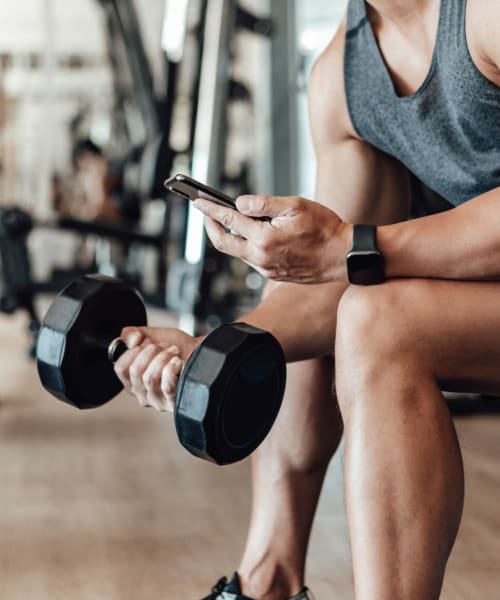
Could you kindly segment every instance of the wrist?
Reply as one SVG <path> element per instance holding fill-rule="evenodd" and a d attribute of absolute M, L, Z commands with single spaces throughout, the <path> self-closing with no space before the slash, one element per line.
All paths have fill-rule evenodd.
<path fill-rule="evenodd" d="M 408 231 L 408 225 L 413 222 L 406 221 L 389 225 L 379 226 L 377 230 L 377 245 L 384 257 L 386 279 L 414 276 L 416 273 L 411 263 L 409 254 L 407 249 L 418 247 L 418 236 L 411 238 L 411 231 Z"/>
<path fill-rule="evenodd" d="M 353 241 L 351 250 L 346 255 L 346 264 L 349 283 L 356 285 L 371 285 L 383 283 L 385 280 L 385 268 L 384 257 L 377 244 L 377 226 L 370 224 L 358 224 L 353 226 Z"/>
<path fill-rule="evenodd" d="M 331 268 L 331 276 L 329 280 L 337 282 L 348 282 L 348 275 L 346 257 L 352 247 L 353 233 L 354 228 L 352 224 L 341 222 L 337 227 L 333 236 L 332 237 L 332 252 L 328 254 Z"/>

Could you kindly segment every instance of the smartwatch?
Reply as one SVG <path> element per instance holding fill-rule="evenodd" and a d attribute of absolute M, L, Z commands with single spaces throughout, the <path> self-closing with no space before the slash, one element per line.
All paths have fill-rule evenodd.
<path fill-rule="evenodd" d="M 378 249 L 376 245 L 376 231 L 377 229 L 375 225 L 354 225 L 353 230 L 353 245 L 351 251 L 347 254 L 346 258 L 348 278 L 351 284 L 362 285 L 370 285 L 382 283 L 385 279 L 384 270 L 384 258 L 382 254 Z"/>

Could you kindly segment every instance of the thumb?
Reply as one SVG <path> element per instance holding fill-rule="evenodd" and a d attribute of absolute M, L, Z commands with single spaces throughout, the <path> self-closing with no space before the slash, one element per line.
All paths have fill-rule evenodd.
<path fill-rule="evenodd" d="M 140 345 L 147 336 L 147 327 L 126 327 L 122 329 L 120 336 L 129 349 Z"/>
<path fill-rule="evenodd" d="M 238 210 L 245 215 L 252 217 L 276 217 L 283 216 L 288 213 L 291 208 L 291 204 L 288 198 L 275 196 L 263 195 L 244 195 L 237 198 L 236 203 Z"/>

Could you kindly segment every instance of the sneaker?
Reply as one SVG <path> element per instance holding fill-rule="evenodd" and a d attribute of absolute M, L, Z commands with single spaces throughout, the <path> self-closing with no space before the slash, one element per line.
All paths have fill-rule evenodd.
<path fill-rule="evenodd" d="M 221 578 L 212 589 L 212 591 L 210 595 L 201 600 L 255 600 L 246 596 L 242 595 L 238 574 L 235 572 L 230 582 L 225 576 Z M 304 588 L 300 593 L 286 600 L 313 600 L 308 588 Z"/>

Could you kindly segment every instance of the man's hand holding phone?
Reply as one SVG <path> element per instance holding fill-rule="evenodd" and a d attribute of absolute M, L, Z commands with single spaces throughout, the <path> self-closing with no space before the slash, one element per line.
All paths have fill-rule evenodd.
<path fill-rule="evenodd" d="M 182 175 L 178 175 L 164 183 L 172 191 L 192 200 L 194 204 L 206 217 L 205 225 L 207 233 L 215 248 L 222 252 L 241 259 L 268 279 L 304 284 L 316 284 L 334 281 L 347 282 L 345 258 L 352 244 L 352 226 L 345 223 L 332 211 L 319 203 L 299 197 L 280 197 L 256 195 L 241 196 L 235 201 L 220 192 Z"/>
<path fill-rule="evenodd" d="M 237 211 L 225 208 L 203 199 L 197 199 L 193 204 L 206 215 L 205 227 L 209 237 L 217 250 L 239 258 L 269 279 L 304 284 L 316 284 L 334 281 L 347 282 L 345 258 L 352 244 L 352 226 L 345 223 L 332 211 L 323 205 L 300 197 L 281 197 L 249 195 L 239 197 L 236 201 Z M 256 220 L 264 216 L 268 217 L 267 221 Z M 227 234 L 226 228 L 237 235 Z"/>

